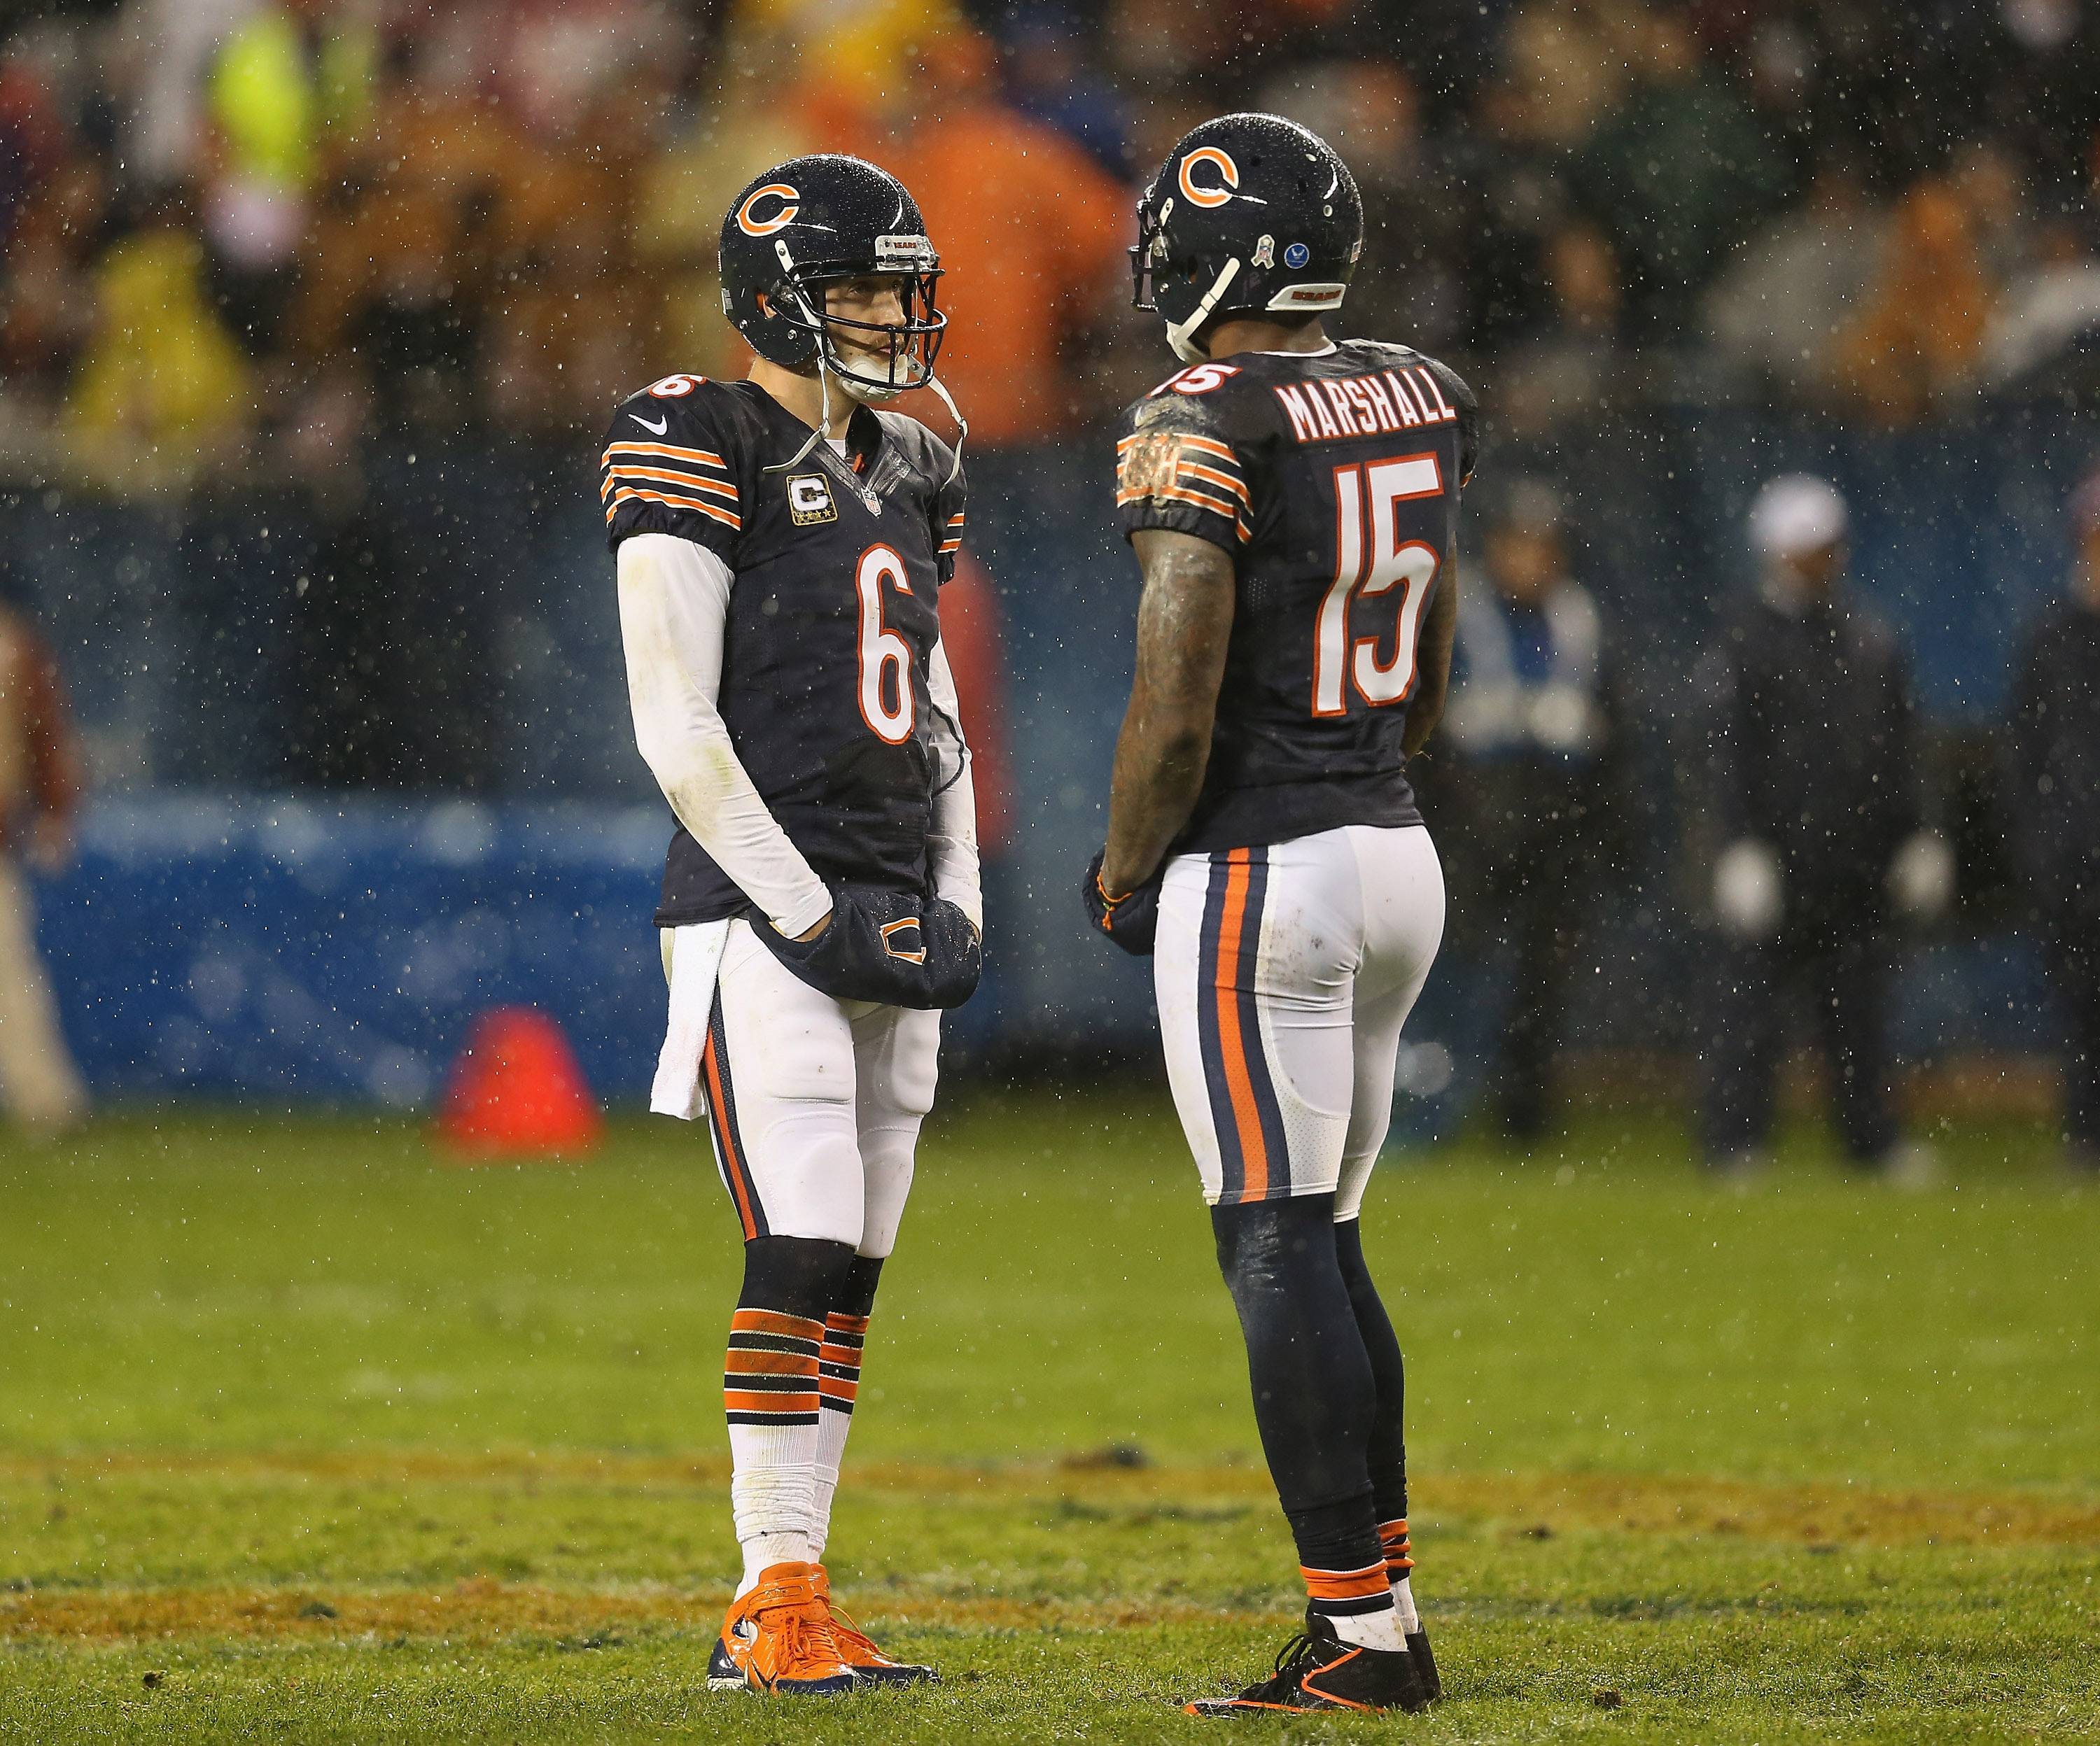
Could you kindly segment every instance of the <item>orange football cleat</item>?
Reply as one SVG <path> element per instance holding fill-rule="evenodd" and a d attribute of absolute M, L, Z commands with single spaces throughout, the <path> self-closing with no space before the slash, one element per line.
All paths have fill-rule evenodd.
<path fill-rule="evenodd" d="M 708 1673 L 708 1689 L 788 1696 L 834 1695 L 852 1692 L 865 1682 L 845 1661 L 827 1607 L 816 1591 L 814 1577 L 819 1567 L 801 1561 L 769 1566 L 752 1589 L 732 1603 L 710 1659 Z"/>
<path fill-rule="evenodd" d="M 832 1602 L 827 1572 L 822 1564 L 812 1565 L 814 1592 L 827 1613 L 841 1659 L 866 1685 L 907 1686 L 935 1682 L 938 1678 L 933 1667 L 902 1663 L 889 1657 Z"/>

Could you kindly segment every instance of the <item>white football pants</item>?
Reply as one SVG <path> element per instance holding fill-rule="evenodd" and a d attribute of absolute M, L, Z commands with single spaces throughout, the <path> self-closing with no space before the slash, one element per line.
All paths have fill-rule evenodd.
<path fill-rule="evenodd" d="M 771 1234 L 848 1242 L 863 1255 L 886 1257 L 893 1249 L 912 1178 L 916 1140 L 936 1091 L 940 1013 L 831 999 L 792 976 L 739 919 L 727 924 L 699 1072 L 719 1170 L 748 1239 Z M 707 925 L 669 930 L 664 944 L 667 973 L 680 950 L 707 950 Z"/>
<path fill-rule="evenodd" d="M 1154 959 L 1157 1002 L 1172 1091 L 1210 1204 L 1229 1204 L 1335 1192 L 1338 1223 L 1355 1217 L 1389 1122 L 1401 1028 L 1425 983 L 1443 932 L 1445 893 L 1440 863 L 1426 828 L 1350 826 L 1273 845 L 1176 857 L 1164 875 Z"/>

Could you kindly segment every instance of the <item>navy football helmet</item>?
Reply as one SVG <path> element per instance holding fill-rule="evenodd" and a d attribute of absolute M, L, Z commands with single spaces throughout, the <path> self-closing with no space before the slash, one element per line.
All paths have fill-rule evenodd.
<path fill-rule="evenodd" d="M 722 224 L 720 262 L 724 313 L 761 356 L 788 368 L 816 359 L 857 398 L 882 399 L 930 382 L 947 318 L 937 308 L 939 262 L 916 203 L 900 181 L 877 166 L 848 155 L 823 154 L 790 159 L 758 177 L 734 201 Z M 848 321 L 824 314 L 825 282 L 868 276 L 896 276 L 902 282 L 904 318 L 900 324 Z M 840 358 L 832 334 L 843 328 L 869 340 L 878 364 L 862 352 L 852 364 Z"/>
<path fill-rule="evenodd" d="M 1362 249 L 1362 205 L 1353 176 L 1337 153 L 1308 129 L 1280 117 L 1244 112 L 1218 117 L 1197 126 L 1176 145 L 1138 202 L 1138 242 L 1130 249 L 1135 306 L 1161 314 L 1176 356 L 1193 363 L 1208 355 L 1201 333 L 1207 323 L 1229 312 L 1319 312 L 1339 307 Z"/>

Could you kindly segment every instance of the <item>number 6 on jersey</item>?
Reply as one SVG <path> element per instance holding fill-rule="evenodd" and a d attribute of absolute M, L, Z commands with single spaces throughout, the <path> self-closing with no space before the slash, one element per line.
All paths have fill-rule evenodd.
<path fill-rule="evenodd" d="M 913 655 L 911 645 L 885 621 L 882 591 L 885 584 L 908 595 L 912 591 L 902 558 L 889 546 L 877 544 L 863 553 L 856 571 L 860 616 L 858 699 L 862 714 L 870 729 L 888 744 L 901 744 L 912 737 L 915 720 L 915 701 L 911 679 Z"/>
<path fill-rule="evenodd" d="M 1323 718 L 1348 713 L 1347 686 L 1351 681 L 1365 703 L 1375 708 L 1405 700 L 1414 686 L 1418 628 L 1441 561 L 1436 547 L 1419 540 L 1395 541 L 1395 505 L 1402 500 L 1438 496 L 1444 488 L 1437 456 L 1426 454 L 1338 466 L 1333 474 L 1337 517 L 1335 576 L 1321 602 L 1315 633 L 1312 714 Z M 1352 605 L 1357 598 L 1385 593 L 1401 585 L 1392 655 L 1381 660 L 1377 636 L 1352 637 Z"/>

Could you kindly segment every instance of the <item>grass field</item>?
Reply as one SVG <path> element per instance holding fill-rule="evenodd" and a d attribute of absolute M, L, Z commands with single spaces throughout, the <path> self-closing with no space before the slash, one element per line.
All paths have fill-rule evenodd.
<path fill-rule="evenodd" d="M 732 1224 L 695 1131 L 629 1124 L 586 1166 L 448 1168 L 411 1127 L 318 1118 L 120 1118 L 58 1151 L 0 1150 L 0 1739 L 1178 1741 L 1210 1732 L 1170 1704 L 1253 1678 L 1293 1621 L 1293 1557 L 1259 1461 L 1233 1325 L 1189 1171 L 1164 1106 L 1048 1097 L 967 1101 L 934 1118 L 903 1242 L 880 1303 L 831 1559 L 841 1594 L 889 1643 L 942 1666 L 939 1690 L 790 1707 L 707 1695 L 701 1671 L 732 1573 L 718 1381 L 736 1267 Z M 1262 1739 L 1930 1741 L 2100 1738 L 2100 1205 L 2050 1176 L 2036 1135 L 2008 1130 L 1948 1134 L 1949 1187 L 1908 1198 L 1844 1177 L 1811 1136 L 1797 1138 L 1771 1184 L 1742 1198 L 1702 1190 L 1670 1124 L 1598 1120 L 1529 1162 L 1467 1145 L 1386 1173 L 1365 1219 L 1371 1252 L 1409 1347 L 1418 1576 L 1452 1700 L 1425 1718 L 1238 1726 Z"/>

